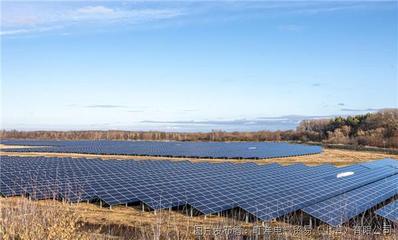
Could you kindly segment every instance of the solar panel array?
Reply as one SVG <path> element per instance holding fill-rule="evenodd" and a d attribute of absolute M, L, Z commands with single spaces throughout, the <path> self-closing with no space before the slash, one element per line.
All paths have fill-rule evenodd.
<path fill-rule="evenodd" d="M 24 152 L 52 152 L 75 153 L 106 154 L 149 156 L 184 157 L 207 158 L 242 158 L 251 159 L 283 157 L 314 154 L 320 153 L 323 149 L 319 146 L 314 146 L 276 142 L 166 142 L 144 141 L 109 141 L 105 140 L 99 141 L 56 141 L 34 140 L 2 140 L 2 144 L 32 146 L 47 146 L 38 148 L 6 149 L 3 151 Z"/>
<path fill-rule="evenodd" d="M 389 166 L 391 167 L 398 168 L 398 162 L 396 159 L 386 158 L 385 159 L 374 161 L 367 162 L 359 164 L 361 166 L 363 166 L 370 169 L 373 169 L 385 166 Z"/>
<path fill-rule="evenodd" d="M 348 221 L 354 217 L 360 214 L 382 202 L 398 194 L 398 175 L 394 175 L 348 192 L 304 208 L 303 211 L 333 226 L 338 226 Z"/>
<path fill-rule="evenodd" d="M 59 198 L 72 202 L 99 199 L 110 205 L 138 202 L 142 202 L 153 209 L 159 209 L 185 205 L 189 205 L 204 214 L 210 214 L 238 207 L 243 209 L 264 221 L 273 219 L 298 210 L 321 203 L 342 194 L 347 197 L 352 192 L 353 197 L 358 189 L 377 184 L 384 187 L 397 179 L 398 169 L 387 163 L 371 168 L 359 164 L 341 168 L 337 168 L 331 165 L 323 165 L 311 167 L 300 164 L 295 164 L 288 166 L 281 166 L 277 164 L 259 165 L 252 163 L 235 164 L 231 163 L 194 163 L 187 161 L 174 162 L 170 161 L 153 161 L 82 159 L 34 157 L 18 157 L 2 156 L 0 163 L 0 191 L 3 196 L 28 195 L 34 199 Z M 376 192 L 375 201 L 382 201 L 382 197 L 378 197 L 379 193 L 384 196 L 384 192 Z M 338 177 L 340 173 L 353 172 L 350 176 Z M 365 199 L 367 195 L 360 195 Z"/>
<path fill-rule="evenodd" d="M 398 200 L 396 200 L 375 212 L 381 216 L 394 222 L 398 223 Z"/>

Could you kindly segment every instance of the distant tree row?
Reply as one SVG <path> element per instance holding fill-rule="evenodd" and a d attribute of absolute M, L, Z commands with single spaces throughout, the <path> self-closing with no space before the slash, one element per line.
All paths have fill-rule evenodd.
<path fill-rule="evenodd" d="M 203 133 L 201 132 L 190 133 L 182 132 L 169 132 L 147 131 L 126 131 L 114 130 L 102 131 L 98 130 L 82 131 L 19 131 L 15 130 L 7 131 L 0 131 L 0 138 L 5 139 L 45 139 L 68 140 L 163 140 L 186 141 L 280 141 L 289 140 L 289 136 L 293 131 L 268 131 L 246 132 L 233 132 L 215 131 Z"/>
<path fill-rule="evenodd" d="M 332 144 L 341 144 L 350 145 L 371 146 L 387 148 L 398 148 L 398 109 L 387 109 L 374 113 L 370 113 L 363 115 L 344 117 L 337 117 L 333 119 L 305 120 L 300 123 L 296 130 L 282 131 L 231 132 L 215 131 L 204 133 L 169 132 L 147 131 L 120 131 L 116 130 L 102 131 L 93 130 L 91 131 L 21 131 L 13 130 L 0 132 L 0 139 L 47 139 L 70 140 L 157 140 L 196 141 L 290 141 L 313 142 Z"/>
<path fill-rule="evenodd" d="M 344 117 L 337 117 L 333 119 L 325 120 L 305 120 L 300 123 L 295 132 L 295 140 L 319 142 L 334 144 L 361 145 L 362 146 L 373 146 L 387 148 L 398 148 L 398 109 L 388 109 L 373 113 L 369 113 L 364 115 L 360 115 Z"/>

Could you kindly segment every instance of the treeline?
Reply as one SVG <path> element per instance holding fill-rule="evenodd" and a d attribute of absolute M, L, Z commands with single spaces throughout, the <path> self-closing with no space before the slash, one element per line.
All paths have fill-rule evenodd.
<path fill-rule="evenodd" d="M 116 130 L 100 131 L 96 130 L 90 131 L 19 131 L 14 130 L 10 131 L 0 131 L 0 138 L 5 139 L 45 139 L 68 140 L 161 140 L 184 141 L 280 141 L 289 140 L 289 136 L 294 131 L 269 131 L 247 132 L 233 132 L 215 131 L 203 133 L 199 132 L 192 133 L 180 132 L 169 132 L 147 131 L 122 131 Z"/>
<path fill-rule="evenodd" d="M 380 111 L 376 113 L 370 113 L 363 115 L 344 117 L 337 117 L 333 119 L 307 120 L 301 122 L 296 130 L 282 131 L 231 132 L 217 131 L 202 133 L 169 132 L 147 131 L 118 131 L 114 130 L 104 131 L 18 131 L 14 130 L 10 131 L 0 131 L 0 138 L 5 139 L 46 139 L 69 140 L 164 140 L 187 141 L 286 141 L 317 142 L 321 143 L 353 145 L 382 147 L 385 148 L 398 148 L 398 109 L 389 109 Z"/>
<path fill-rule="evenodd" d="M 398 148 L 398 109 L 388 109 L 373 113 L 369 113 L 364 115 L 360 115 L 345 117 L 337 117 L 333 119 L 307 120 L 301 122 L 297 128 L 295 135 L 295 140 L 319 142 L 334 144 L 356 145 L 365 146 L 372 146 L 386 148 Z"/>

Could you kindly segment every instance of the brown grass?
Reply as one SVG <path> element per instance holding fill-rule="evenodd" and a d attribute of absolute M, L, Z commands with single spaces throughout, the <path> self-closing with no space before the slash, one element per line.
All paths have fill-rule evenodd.
<path fill-rule="evenodd" d="M 72 211 L 68 208 L 60 207 L 58 203 L 54 203 L 48 204 L 44 207 L 39 207 L 39 204 L 22 198 L 16 198 L 14 199 L 2 199 L 0 202 L 1 219 L 0 217 L 0 235 L 1 239 L 73 239 L 89 239 L 87 235 L 77 231 L 80 225 L 79 223 L 80 217 L 76 211 Z"/>
<path fill-rule="evenodd" d="M 19 197 L 13 197 L 9 198 L 1 198 L 0 201 L 1 219 L 0 217 L 1 228 L 0 235 L 1 239 L 91 239 L 116 237 L 122 239 L 195 239 L 194 228 L 199 225 L 202 226 L 207 225 L 211 226 L 240 225 L 244 227 L 250 227 L 254 224 L 246 224 L 229 219 L 220 217 L 190 217 L 180 212 L 174 211 L 160 211 L 155 214 L 152 212 L 143 212 L 135 207 L 115 206 L 111 209 L 107 208 L 102 208 L 96 205 L 87 203 L 69 204 L 53 200 L 31 201 L 25 198 Z"/>
<path fill-rule="evenodd" d="M 172 211 L 148 212 L 144 212 L 134 207 L 117 206 L 112 208 L 101 208 L 97 205 L 84 203 L 70 204 L 51 200 L 33 201 L 20 197 L 0 198 L 1 225 L 0 230 L 0 239 L 128 239 L 198 239 L 194 232 L 195 226 L 225 229 L 235 226 L 240 226 L 243 231 L 240 235 L 226 237 L 221 235 L 218 239 L 240 239 L 244 236 L 249 237 L 255 237 L 253 230 L 255 226 L 262 226 L 260 222 L 247 223 L 223 217 L 211 216 L 206 218 L 202 216 L 190 217 L 180 212 Z M 273 228 L 277 227 L 287 230 L 281 233 L 272 233 L 270 239 L 372 239 L 376 236 L 356 236 L 351 229 L 345 228 L 340 232 L 328 229 L 324 226 L 314 229 L 308 234 L 304 232 L 294 233 L 294 226 L 281 222 L 265 223 Z M 395 231 L 394 234 L 388 235 L 382 239 L 393 239 L 397 236 Z M 214 239 L 214 235 L 202 235 L 202 239 Z"/>

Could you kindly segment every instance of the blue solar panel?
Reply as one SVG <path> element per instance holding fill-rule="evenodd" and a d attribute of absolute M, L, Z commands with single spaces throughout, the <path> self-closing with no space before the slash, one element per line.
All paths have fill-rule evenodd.
<path fill-rule="evenodd" d="M 254 192 L 253 198 L 246 200 L 244 204 L 240 204 L 243 208 L 263 220 L 270 220 L 305 207 L 359 187 L 395 174 L 397 171 L 390 168 L 383 168 L 372 170 L 364 170 L 357 166 L 340 169 L 342 171 L 354 171 L 357 173 L 352 176 L 340 179 L 333 177 L 337 172 L 332 173 L 332 176 L 328 171 L 323 178 L 321 174 L 307 178 L 301 177 L 305 182 L 298 184 L 297 181 L 289 182 L 287 187 L 285 186 L 279 187 L 275 185 L 274 193 L 268 194 Z"/>
<path fill-rule="evenodd" d="M 262 220 L 269 220 L 325 200 L 398 173 L 398 169 L 387 166 L 375 168 L 370 168 L 360 165 L 356 165 L 340 168 L 329 165 L 323 165 L 311 167 L 300 164 L 281 166 L 277 164 L 259 165 L 251 163 L 219 163 L 215 164 L 207 163 L 194 163 L 187 161 L 176 162 L 168 161 L 150 161 L 85 159 L 63 158 L 29 157 L 13 157 L 3 156 L 0 161 L 0 191 L 4 196 L 23 195 L 28 195 L 34 199 L 57 198 L 63 198 L 69 201 L 82 201 L 100 199 L 110 205 L 122 204 L 136 202 L 143 202 L 153 209 L 166 208 L 188 204 L 204 214 L 208 214 L 239 207 L 251 213 Z M 340 178 L 339 173 L 353 171 L 353 175 Z"/>
<path fill-rule="evenodd" d="M 394 168 L 398 168 L 398 160 L 389 158 L 385 158 L 385 159 L 376 160 L 360 164 L 362 166 L 364 166 L 371 169 L 387 166 L 394 167 Z"/>
<path fill-rule="evenodd" d="M 394 222 L 398 223 L 398 200 L 395 200 L 395 201 L 376 211 L 376 215 L 377 214 L 381 216 Z"/>
<path fill-rule="evenodd" d="M 398 194 L 398 175 L 393 175 L 393 176 L 374 182 L 353 190 L 307 207 L 302 209 L 305 212 L 333 226 L 338 226 L 348 221 L 354 217 L 360 214 L 382 202 Z"/>
<path fill-rule="evenodd" d="M 250 159 L 267 158 L 284 157 L 301 155 L 316 154 L 322 151 L 321 146 L 313 146 L 298 144 L 293 144 L 277 142 L 182 142 L 128 141 L 53 141 L 31 140 L 2 140 L 3 144 L 31 146 L 43 146 L 45 147 L 4 149 L 4 151 L 21 152 L 53 152 L 76 153 L 105 154 L 134 155 L 143 156 L 190 157 L 213 158 L 246 158 Z"/>

